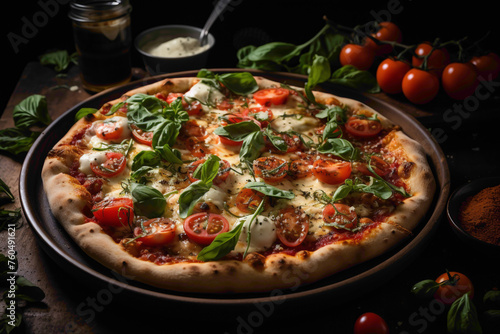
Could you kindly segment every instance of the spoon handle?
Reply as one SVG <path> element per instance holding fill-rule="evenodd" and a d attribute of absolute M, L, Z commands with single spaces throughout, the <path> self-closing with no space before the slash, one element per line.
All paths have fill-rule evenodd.
<path fill-rule="evenodd" d="M 201 46 L 206 45 L 208 32 L 215 20 L 221 13 L 231 1 L 232 0 L 221 0 L 219 1 L 218 1 L 213 10 L 201 32 L 200 37 L 200 44 Z"/>

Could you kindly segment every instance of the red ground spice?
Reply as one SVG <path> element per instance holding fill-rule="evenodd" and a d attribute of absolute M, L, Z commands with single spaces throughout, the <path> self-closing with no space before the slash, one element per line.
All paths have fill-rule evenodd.
<path fill-rule="evenodd" d="M 462 226 L 465 231 L 480 240 L 500 246 L 500 185 L 492 187 L 486 188 L 475 195 L 468 198 L 461 206 L 459 218 Z"/>

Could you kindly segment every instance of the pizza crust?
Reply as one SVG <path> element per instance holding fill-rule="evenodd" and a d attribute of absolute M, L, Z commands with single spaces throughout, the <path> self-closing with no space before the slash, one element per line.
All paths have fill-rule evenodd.
<path fill-rule="evenodd" d="M 400 131 L 396 131 L 387 145 L 388 148 L 406 155 L 408 160 L 414 163 L 408 171 L 407 180 L 413 196 L 407 199 L 399 206 L 388 221 L 371 230 L 363 242 L 347 241 L 338 242 L 323 247 L 313 252 L 301 251 L 294 256 L 282 254 L 276 254 L 265 257 L 256 253 L 249 253 L 244 261 L 233 260 L 199 263 L 183 263 L 159 265 L 136 258 L 129 254 L 95 223 L 86 221 L 85 212 L 88 212 L 91 195 L 79 182 L 68 174 L 71 163 L 81 155 L 82 151 L 68 144 L 75 134 L 95 121 L 97 115 L 84 118 L 77 122 L 55 146 L 47 158 L 42 169 L 42 180 L 52 212 L 70 236 L 82 250 L 92 258 L 125 277 L 160 288 L 177 291 L 204 293 L 231 293 L 264 292 L 273 290 L 294 288 L 304 284 L 312 283 L 381 255 L 411 236 L 411 232 L 425 215 L 431 204 L 435 188 L 435 182 L 424 151 L 420 145 Z M 177 78 L 164 80 L 129 91 L 118 99 L 109 102 L 102 107 L 108 107 L 137 93 L 150 94 L 186 91 L 200 79 L 194 78 Z M 319 99 L 334 98 L 341 102 L 370 110 L 378 114 L 384 125 L 393 125 L 390 120 L 360 102 L 320 92 L 314 92 Z M 262 77 L 255 77 L 260 88 L 272 87 L 280 84 Z"/>

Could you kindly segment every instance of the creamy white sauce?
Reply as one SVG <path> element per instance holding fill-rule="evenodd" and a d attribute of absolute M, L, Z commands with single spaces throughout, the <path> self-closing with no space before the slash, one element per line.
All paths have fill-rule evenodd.
<path fill-rule="evenodd" d="M 202 52 L 209 48 L 209 45 L 200 46 L 198 39 L 190 37 L 179 37 L 160 44 L 150 49 L 149 53 L 154 56 L 161 57 L 173 58 L 191 56 Z"/>

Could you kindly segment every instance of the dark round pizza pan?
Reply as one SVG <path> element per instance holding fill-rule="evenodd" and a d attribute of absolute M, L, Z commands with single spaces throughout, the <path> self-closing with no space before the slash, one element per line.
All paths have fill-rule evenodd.
<path fill-rule="evenodd" d="M 298 305 L 306 300 L 318 299 L 339 300 L 359 295 L 381 284 L 392 276 L 400 272 L 416 258 L 432 238 L 441 220 L 450 190 L 450 177 L 446 159 L 440 147 L 427 130 L 418 121 L 403 110 L 373 96 L 364 94 L 342 87 L 330 85 L 322 85 L 321 90 L 344 97 L 358 100 L 374 108 L 401 126 L 405 133 L 423 145 L 437 182 L 437 189 L 433 204 L 411 239 L 386 254 L 310 285 L 297 287 L 292 289 L 255 294 L 217 294 L 213 295 L 184 293 L 153 288 L 116 274 L 105 268 L 82 252 L 51 214 L 40 176 L 43 162 L 48 152 L 74 123 L 74 116 L 79 109 L 85 107 L 98 108 L 104 103 L 114 99 L 131 89 L 154 82 L 167 77 L 196 76 L 197 71 L 188 71 L 152 77 L 99 93 L 69 109 L 49 126 L 39 137 L 27 155 L 20 174 L 20 197 L 23 211 L 36 236 L 40 247 L 67 273 L 90 287 L 113 286 L 121 290 L 120 296 L 128 299 L 132 298 L 136 301 L 144 300 L 150 305 L 170 303 L 177 305 L 197 305 L 254 307 L 260 303 Z M 259 75 L 288 84 L 302 86 L 306 80 L 305 76 L 286 73 L 270 73 L 258 71 L 248 71 L 255 75 Z M 240 69 L 210 69 L 216 73 L 243 71 Z"/>

